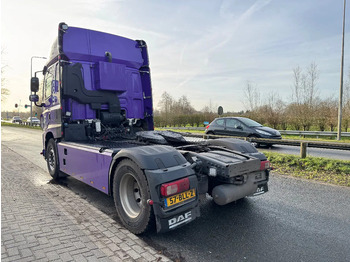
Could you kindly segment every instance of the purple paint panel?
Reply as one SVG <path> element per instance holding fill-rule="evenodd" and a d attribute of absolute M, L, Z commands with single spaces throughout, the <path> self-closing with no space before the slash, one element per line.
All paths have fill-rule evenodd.
<path fill-rule="evenodd" d="M 127 83 L 128 79 L 126 73 L 126 67 L 125 65 L 114 63 L 100 62 L 99 61 L 98 66 L 95 70 L 96 70 L 96 89 L 101 90 L 105 90 L 121 92 L 125 92 L 127 87 Z"/>
<path fill-rule="evenodd" d="M 148 125 L 151 130 L 153 129 L 152 109 L 152 95 L 147 47 L 143 41 L 141 44 L 136 41 L 115 35 L 79 28 L 69 27 L 67 31 L 63 33 L 62 48 L 63 52 L 72 63 L 81 63 L 83 68 L 82 73 L 84 81 L 84 86 L 86 90 L 109 92 L 113 92 L 117 93 L 119 98 L 121 109 L 125 111 L 127 118 L 143 119 L 147 116 Z M 96 118 L 96 111 L 92 110 L 89 104 L 84 105 L 70 99 L 68 99 L 68 103 L 65 103 L 65 109 L 72 112 L 72 120 L 92 119 Z M 102 110 L 108 110 L 108 105 L 104 104 L 100 106 Z M 112 59 L 110 62 L 106 55 L 106 51 L 111 54 Z"/>
<path fill-rule="evenodd" d="M 129 69 L 127 72 L 127 80 L 128 78 L 126 89 L 127 91 L 119 96 L 120 103 L 122 108 L 126 110 L 126 114 L 127 118 L 137 118 L 142 119 L 144 118 L 143 107 L 143 95 L 140 75 L 138 71 L 139 70 L 135 70 Z"/>
<path fill-rule="evenodd" d="M 81 104 L 76 101 L 72 99 L 67 99 L 67 107 L 66 107 L 72 114 L 72 120 L 92 119 L 96 119 L 96 115 L 95 111 L 90 108 L 90 105 L 86 104 Z"/>
<path fill-rule="evenodd" d="M 70 60 L 78 60 L 83 61 L 98 62 L 102 60 L 106 61 L 105 54 L 107 52 L 111 53 L 113 63 L 125 64 L 126 66 L 134 68 L 140 68 L 143 63 L 143 59 L 136 42 L 130 39 L 114 35 L 80 28 L 70 27 L 63 36 L 63 51 Z"/>
<path fill-rule="evenodd" d="M 109 173 L 109 169 L 112 159 L 111 152 L 106 152 L 100 153 L 94 148 L 89 148 L 88 146 L 76 145 L 72 143 L 63 142 L 58 144 L 58 154 L 60 157 L 59 161 L 60 163 L 60 170 L 69 175 L 107 194 L 108 194 L 109 190 L 108 183 Z"/>

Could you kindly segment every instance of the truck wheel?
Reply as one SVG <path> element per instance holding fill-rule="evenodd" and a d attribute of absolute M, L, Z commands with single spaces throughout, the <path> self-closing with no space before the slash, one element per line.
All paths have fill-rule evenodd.
<path fill-rule="evenodd" d="M 140 234 L 148 230 L 154 222 L 154 216 L 152 207 L 146 202 L 150 198 L 150 194 L 147 181 L 143 171 L 139 168 L 137 164 L 130 160 L 127 159 L 120 162 L 116 169 L 113 181 L 113 196 L 117 212 L 124 226 L 134 234 Z"/>
<path fill-rule="evenodd" d="M 49 172 L 53 179 L 55 179 L 55 180 L 59 178 L 59 167 L 58 154 L 56 142 L 51 138 L 48 143 L 46 149 L 46 156 L 47 164 Z"/>

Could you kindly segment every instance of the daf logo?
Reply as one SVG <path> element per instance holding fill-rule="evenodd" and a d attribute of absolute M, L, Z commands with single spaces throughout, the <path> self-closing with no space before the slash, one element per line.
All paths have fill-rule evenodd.
<path fill-rule="evenodd" d="M 172 218 L 169 221 L 168 219 L 169 229 L 170 229 L 174 228 L 178 226 L 191 220 L 191 211 L 189 211 L 182 215 L 180 215 L 176 217 Z"/>

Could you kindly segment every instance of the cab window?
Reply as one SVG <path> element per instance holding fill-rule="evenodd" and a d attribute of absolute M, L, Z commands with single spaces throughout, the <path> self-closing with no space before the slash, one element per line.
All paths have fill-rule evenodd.
<path fill-rule="evenodd" d="M 52 88 L 53 82 L 55 79 L 55 74 L 54 76 L 55 70 L 54 72 L 54 67 L 50 67 L 45 75 L 44 86 L 44 96 L 46 101 L 52 94 Z"/>

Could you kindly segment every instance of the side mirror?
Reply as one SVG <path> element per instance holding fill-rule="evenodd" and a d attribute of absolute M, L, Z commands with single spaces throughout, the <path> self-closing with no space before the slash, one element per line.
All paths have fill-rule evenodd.
<path fill-rule="evenodd" d="M 39 101 L 39 96 L 37 95 L 30 95 L 29 98 L 30 101 L 35 103 Z"/>
<path fill-rule="evenodd" d="M 39 79 L 36 77 L 32 77 L 31 80 L 31 91 L 35 93 L 39 91 Z"/>
<path fill-rule="evenodd" d="M 243 130 L 243 127 L 241 126 L 237 126 L 237 129 Z"/>

